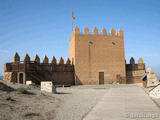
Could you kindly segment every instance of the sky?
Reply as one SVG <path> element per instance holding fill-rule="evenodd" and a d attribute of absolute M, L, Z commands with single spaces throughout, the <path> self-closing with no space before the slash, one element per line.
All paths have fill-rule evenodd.
<path fill-rule="evenodd" d="M 103 26 L 106 28 L 108 33 L 112 26 L 116 31 L 120 28 L 123 29 L 124 33 L 125 55 L 127 63 L 129 63 L 130 58 L 133 57 L 137 63 L 140 57 L 142 57 L 147 67 L 152 67 L 156 74 L 160 75 L 160 11 L 160 0 L 0 0 L 0 75 L 4 74 L 3 73 L 3 64 L 7 62 L 11 62 L 13 56 L 15 52 L 18 52 L 22 60 L 25 54 L 28 53 L 33 60 L 34 55 L 38 54 L 41 59 L 46 55 L 50 58 L 54 55 L 58 60 L 61 55 L 65 60 L 68 56 L 69 38 L 72 31 L 72 7 L 76 19 L 74 25 L 79 26 L 81 33 L 86 25 L 90 31 L 96 26 L 100 32 Z"/>

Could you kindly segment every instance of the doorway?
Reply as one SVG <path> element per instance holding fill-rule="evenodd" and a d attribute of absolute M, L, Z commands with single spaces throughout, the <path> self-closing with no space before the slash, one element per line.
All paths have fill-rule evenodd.
<path fill-rule="evenodd" d="M 99 72 L 99 84 L 104 84 L 104 72 Z"/>
<path fill-rule="evenodd" d="M 19 73 L 19 83 L 23 84 L 23 80 L 24 76 L 23 73 Z"/>

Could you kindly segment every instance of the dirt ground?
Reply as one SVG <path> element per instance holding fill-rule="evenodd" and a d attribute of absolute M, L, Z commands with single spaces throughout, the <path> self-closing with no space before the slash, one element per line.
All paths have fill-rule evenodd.
<path fill-rule="evenodd" d="M 44 93 L 41 93 L 39 88 L 37 87 L 31 86 L 26 89 L 31 93 L 27 94 L 23 94 L 16 90 L 8 92 L 9 91 L 0 91 L 0 120 L 46 120 L 44 119 L 49 120 L 53 118 L 54 118 L 54 114 L 55 108 L 57 108 L 60 102 L 60 101 L 58 98 L 48 95 Z M 21 87 L 25 87 L 23 86 L 18 86 Z M 11 86 L 13 87 L 12 84 Z"/>
<path fill-rule="evenodd" d="M 125 87 L 125 85 L 102 85 L 78 86 L 66 87 L 64 88 L 60 87 L 56 88 L 57 90 L 57 94 L 48 93 L 40 91 L 40 87 L 38 86 L 30 86 L 19 84 L 7 83 L 1 80 L 0 79 L 0 83 L 3 83 L 8 86 L 9 86 L 15 90 L 10 89 L 10 88 L 6 90 L 5 91 L 6 87 L 3 91 L 0 84 L 0 120 L 82 120 L 91 110 L 98 102 L 110 88 L 122 86 Z M 16 90 L 19 88 L 26 88 L 29 93 L 25 94 L 20 93 L 20 91 Z M 153 99 L 156 105 L 160 106 L 160 99 Z M 148 92 L 150 88 L 146 88 L 145 91 Z"/>
<path fill-rule="evenodd" d="M 11 87 L 15 89 L 14 91 L 8 91 L 0 90 L 0 120 L 81 120 L 95 105 L 98 101 L 104 94 L 108 88 L 84 87 L 77 87 L 57 88 L 57 94 L 54 94 L 41 92 L 39 87 L 33 86 L 21 85 L 19 84 L 7 83 L 3 81 L 0 81 Z M 22 87 L 28 89 L 26 90 L 30 93 L 28 94 L 24 94 L 20 93 L 17 89 Z"/>

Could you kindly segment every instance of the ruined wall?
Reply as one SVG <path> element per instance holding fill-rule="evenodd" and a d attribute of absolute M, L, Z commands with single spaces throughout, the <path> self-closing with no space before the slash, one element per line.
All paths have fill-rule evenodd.
<path fill-rule="evenodd" d="M 148 72 L 147 77 L 147 84 L 153 84 L 154 85 L 159 84 L 159 82 L 158 78 L 154 72 L 152 68 L 147 68 L 146 72 Z"/>
<path fill-rule="evenodd" d="M 3 80 L 4 80 L 8 82 L 17 82 L 17 73 L 15 72 L 4 72 L 4 75 Z"/>
<path fill-rule="evenodd" d="M 69 48 L 69 59 L 74 60 L 75 70 L 75 75 L 76 79 L 75 80 L 76 84 L 99 84 L 99 72 L 104 72 L 104 84 L 106 84 L 111 83 L 117 79 L 116 76 L 119 75 L 123 78 L 123 83 L 125 83 L 126 72 L 125 71 L 125 62 L 124 47 L 123 32 L 120 28 L 117 32 L 112 28 L 109 35 L 108 36 L 105 28 L 102 29 L 102 33 L 100 35 L 98 32 L 97 28 L 95 27 L 92 34 L 90 34 L 88 29 L 86 26 L 84 29 L 83 34 L 81 34 L 78 27 L 76 27 L 73 31 L 71 35 L 69 40 L 69 44 L 71 48 Z"/>
<path fill-rule="evenodd" d="M 30 61 L 30 58 L 27 53 L 27 56 L 24 57 L 23 61 L 14 61 L 10 63 L 6 63 L 4 66 L 4 80 L 7 81 L 14 82 L 12 81 L 19 82 L 20 82 L 19 74 L 22 73 L 23 73 L 24 77 L 22 78 L 26 80 L 23 81 L 24 85 L 26 81 L 31 81 L 35 83 L 39 83 L 42 81 L 54 81 L 52 82 L 56 85 L 63 85 L 74 84 L 74 67 L 71 63 L 69 59 L 67 59 L 65 63 L 62 57 L 60 58 L 58 63 L 57 63 L 55 58 L 52 57 L 50 64 L 47 56 L 45 56 L 40 64 L 40 59 L 37 58 L 39 58 L 37 54 L 33 61 Z"/>
<path fill-rule="evenodd" d="M 7 81 L 8 82 L 17 82 L 17 73 L 13 71 L 12 70 L 10 63 L 6 63 L 5 65 L 4 63 L 4 71 L 3 80 Z"/>
<path fill-rule="evenodd" d="M 142 58 L 140 58 L 138 64 L 135 64 L 135 62 L 133 58 L 130 59 L 130 64 L 126 64 L 126 73 L 127 83 L 142 83 L 141 77 L 145 74 L 145 64 L 143 62 Z"/>

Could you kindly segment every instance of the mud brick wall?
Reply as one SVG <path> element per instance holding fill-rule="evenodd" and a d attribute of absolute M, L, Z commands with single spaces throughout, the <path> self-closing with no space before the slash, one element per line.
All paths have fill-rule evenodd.
<path fill-rule="evenodd" d="M 126 64 L 126 73 L 127 83 L 142 83 L 141 77 L 145 74 L 145 64 L 144 63 L 140 63 L 138 64 Z"/>
<path fill-rule="evenodd" d="M 8 82 L 17 82 L 17 72 L 4 72 L 4 75 L 3 80 L 7 81 Z"/>
<path fill-rule="evenodd" d="M 116 76 L 119 75 L 124 78 L 126 78 L 125 62 L 123 32 L 120 28 L 117 32 L 112 27 L 109 34 L 107 33 L 105 28 L 102 29 L 101 33 L 99 33 L 96 27 L 93 29 L 92 34 L 86 26 L 84 29 L 82 34 L 77 26 L 72 32 L 72 33 L 69 39 L 69 57 L 75 67 L 75 75 L 76 79 L 75 80 L 76 84 L 100 84 L 99 79 L 100 72 L 104 72 L 104 84 L 108 84 L 113 82 L 116 80 Z M 123 79 L 122 83 L 126 83 L 125 79 Z"/>
<path fill-rule="evenodd" d="M 10 82 L 18 82 L 18 73 L 25 73 L 25 81 L 31 81 L 36 83 L 40 83 L 42 81 L 54 81 L 52 82 L 56 85 L 69 85 L 67 84 L 73 85 L 74 83 L 74 66 L 70 64 L 62 64 L 56 63 L 58 64 L 48 63 L 38 63 L 34 61 L 30 61 L 28 62 L 18 62 L 6 63 L 4 66 L 4 80 Z"/>

